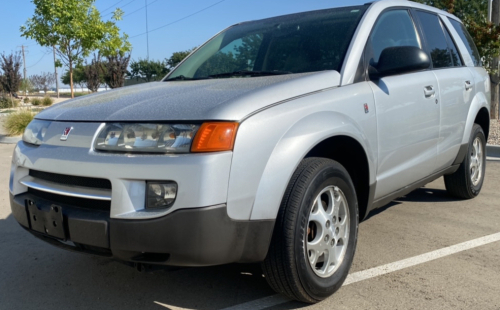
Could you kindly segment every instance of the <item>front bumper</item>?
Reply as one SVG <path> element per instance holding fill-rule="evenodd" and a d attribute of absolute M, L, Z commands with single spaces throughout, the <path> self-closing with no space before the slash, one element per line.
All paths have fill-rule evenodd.
<path fill-rule="evenodd" d="M 81 177 L 108 180 L 111 184 L 110 188 L 99 188 L 99 195 L 91 196 L 106 196 L 110 203 L 110 218 L 133 220 L 158 218 L 178 210 L 225 204 L 227 200 L 227 193 L 232 156 L 232 152 L 222 152 L 201 154 L 119 154 L 93 151 L 92 140 L 100 125 L 99 123 L 76 123 L 52 122 L 47 130 L 43 144 L 36 147 L 20 141 L 13 152 L 9 190 L 15 196 L 29 191 L 25 181 L 42 184 L 36 180 L 28 179 L 31 170 L 63 175 L 69 177 Z M 172 181 L 178 184 L 177 196 L 174 204 L 169 209 L 145 210 L 146 186 L 148 181 Z M 53 192 L 58 192 L 63 195 L 79 195 L 88 193 L 88 189 L 77 186 L 67 187 L 62 180 L 58 185 L 64 185 L 62 192 L 60 186 L 48 188 Z M 74 127 L 67 141 L 60 141 L 61 134 L 66 127 Z"/>
<path fill-rule="evenodd" d="M 13 215 L 20 224 L 36 236 L 57 246 L 72 250 L 108 256 L 130 262 L 179 266 L 204 266 L 224 264 L 236 262 L 258 262 L 263 260 L 267 254 L 275 221 L 234 221 L 228 217 L 225 205 L 191 209 L 181 209 L 162 217 L 154 219 L 133 220 L 111 219 L 108 211 L 94 210 L 62 204 L 56 204 L 62 212 L 62 227 L 65 237 L 59 238 L 47 233 L 33 231 L 34 224 L 29 205 L 34 206 L 41 212 L 48 212 L 54 204 L 31 193 L 25 193 L 14 196 L 10 193 L 10 201 Z"/>

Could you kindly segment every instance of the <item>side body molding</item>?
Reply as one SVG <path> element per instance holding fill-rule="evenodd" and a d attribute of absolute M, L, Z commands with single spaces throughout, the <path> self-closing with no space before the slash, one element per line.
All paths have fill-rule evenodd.
<path fill-rule="evenodd" d="M 369 162 L 370 185 L 375 182 L 375 173 L 377 150 L 376 137 L 377 131 L 374 102 L 371 90 L 367 83 L 358 83 L 343 87 L 330 89 L 275 106 L 250 117 L 241 124 L 236 141 L 229 182 L 227 209 L 231 218 L 241 220 L 252 220 L 275 219 L 286 187 L 295 169 L 311 149 L 321 142 L 333 136 L 347 136 L 356 140 L 364 149 Z M 365 114 L 364 103 L 370 107 L 370 111 Z"/>

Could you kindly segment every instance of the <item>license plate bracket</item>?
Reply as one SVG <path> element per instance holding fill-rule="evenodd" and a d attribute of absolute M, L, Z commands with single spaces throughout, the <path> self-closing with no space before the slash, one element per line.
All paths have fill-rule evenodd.
<path fill-rule="evenodd" d="M 60 206 L 55 205 L 51 205 L 48 211 L 40 210 L 37 206 L 33 201 L 28 201 L 27 205 L 28 209 L 29 216 L 31 229 L 38 232 L 63 240 L 66 240 L 66 236 L 64 226 L 64 219 L 62 209 Z"/>

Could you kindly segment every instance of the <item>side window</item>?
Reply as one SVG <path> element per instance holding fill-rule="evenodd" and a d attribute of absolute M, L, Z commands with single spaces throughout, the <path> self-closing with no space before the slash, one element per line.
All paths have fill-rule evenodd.
<path fill-rule="evenodd" d="M 431 56 L 432 62 L 434 68 L 441 68 L 452 67 L 453 65 L 452 57 L 448 47 L 447 41 L 441 24 L 437 15 L 421 11 L 416 11 L 416 14 L 420 20 L 424 37 L 425 37 L 427 48 Z"/>
<path fill-rule="evenodd" d="M 448 44 L 450 50 L 454 65 L 458 67 L 463 66 L 463 62 L 462 61 L 459 53 L 455 43 L 452 38 L 447 28 L 445 27 L 443 27 L 445 32 L 445 34 Z"/>
<path fill-rule="evenodd" d="M 380 16 L 375 25 L 368 41 L 367 57 L 370 59 L 370 64 L 374 65 L 377 63 L 382 52 L 385 48 L 397 46 L 410 46 L 421 47 L 415 26 L 407 10 L 392 10 L 384 13 Z"/>
<path fill-rule="evenodd" d="M 481 60 L 476 46 L 472 38 L 471 38 L 464 25 L 457 21 L 449 18 L 449 20 L 457 32 L 461 39 L 465 45 L 471 57 L 474 64 L 474 66 L 482 66 Z"/>

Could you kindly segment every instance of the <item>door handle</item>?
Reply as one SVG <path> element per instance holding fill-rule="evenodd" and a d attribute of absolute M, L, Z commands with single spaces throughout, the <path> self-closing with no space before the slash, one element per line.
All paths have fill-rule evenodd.
<path fill-rule="evenodd" d="M 468 91 L 472 89 L 473 87 L 472 83 L 471 82 L 467 80 L 466 82 L 465 80 L 465 90 Z"/>
<path fill-rule="evenodd" d="M 424 93 L 426 98 L 429 98 L 435 95 L 435 91 L 434 86 L 430 85 L 429 86 L 425 86 L 424 89 Z"/>

